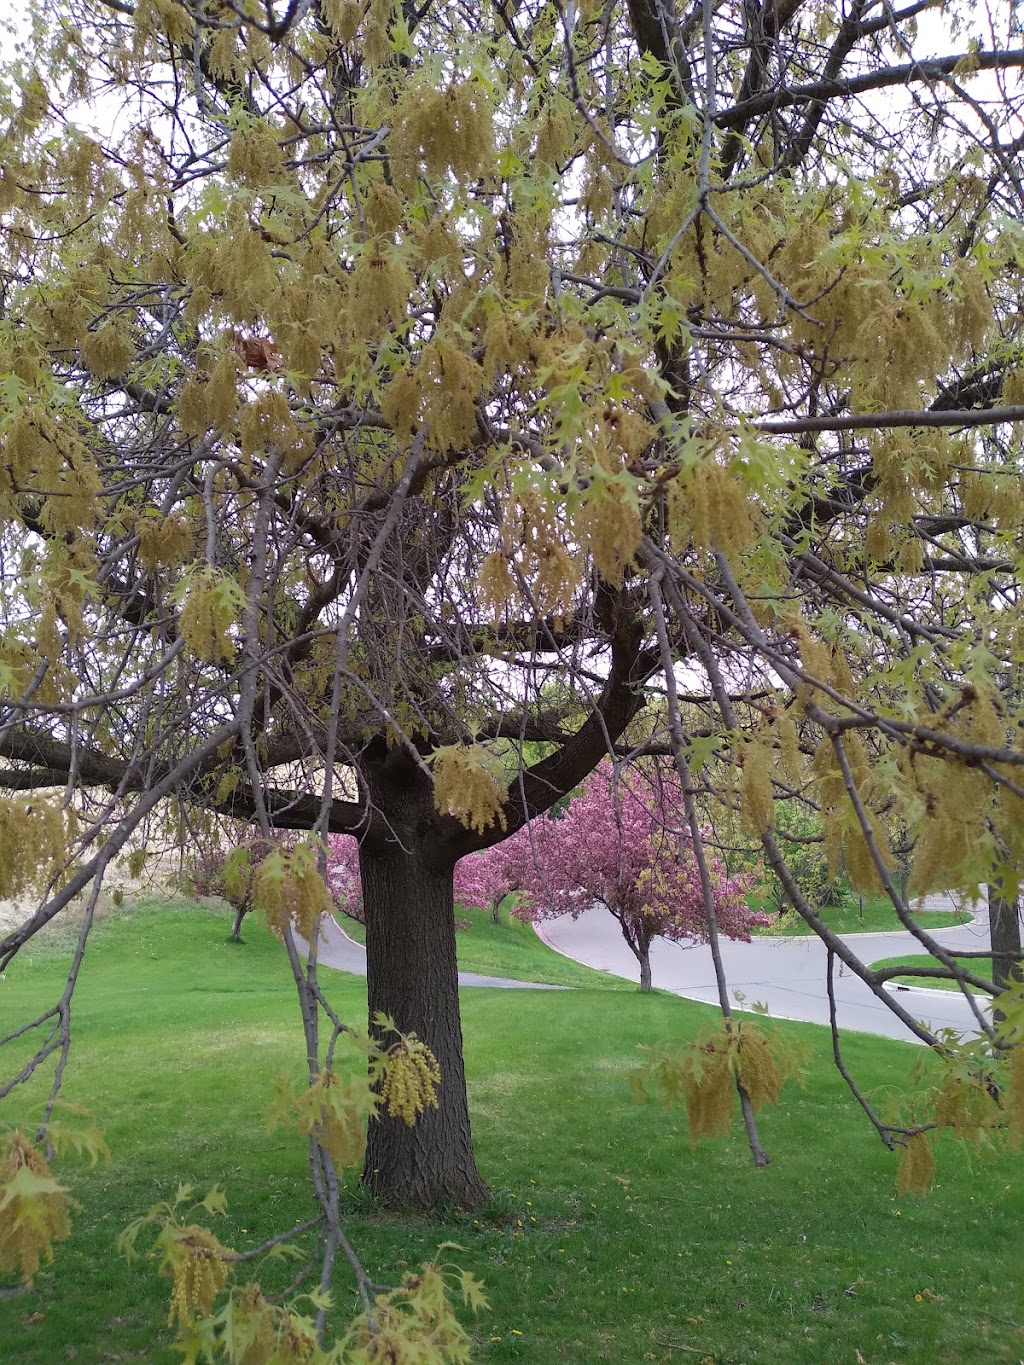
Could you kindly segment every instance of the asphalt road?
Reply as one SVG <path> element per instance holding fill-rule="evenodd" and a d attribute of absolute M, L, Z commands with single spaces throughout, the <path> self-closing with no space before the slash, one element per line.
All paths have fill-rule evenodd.
<path fill-rule="evenodd" d="M 829 1024 L 825 945 L 814 935 L 803 937 L 756 936 L 749 944 L 722 939 L 722 956 L 727 980 L 737 1009 L 763 1003 L 774 1018 Z M 551 947 L 580 963 L 639 982 L 639 966 L 623 939 L 618 923 L 603 907 L 595 907 L 573 920 L 567 916 L 544 923 L 541 934 Z M 692 1000 L 719 1003 L 710 948 L 700 945 L 685 946 L 659 939 L 651 947 L 653 985 Z M 841 1028 L 915 1041 L 903 1023 L 879 1001 L 862 981 L 837 961 L 835 983 L 838 1022 Z M 926 1022 L 931 1029 L 951 1027 L 968 1033 L 978 1029 L 969 1003 L 958 993 L 916 987 L 908 990 L 893 988 L 892 995 L 914 1019 Z M 909 932 L 851 935 L 845 939 L 863 962 L 925 952 Z M 984 950 L 989 945 L 987 911 L 980 911 L 971 923 L 933 932 L 934 938 L 948 949 Z M 927 908 L 953 908 L 946 897 L 928 899 Z"/>
<path fill-rule="evenodd" d="M 318 961 L 326 966 L 364 976 L 366 975 L 366 955 L 364 947 L 348 936 L 332 918 L 327 918 L 323 922 L 318 953 Z M 528 982 L 467 972 L 458 972 L 459 987 L 486 987 L 506 989 L 561 990 L 570 988 L 551 984 Z M 304 954 L 308 952 L 308 944 L 298 937 L 300 949 Z"/>

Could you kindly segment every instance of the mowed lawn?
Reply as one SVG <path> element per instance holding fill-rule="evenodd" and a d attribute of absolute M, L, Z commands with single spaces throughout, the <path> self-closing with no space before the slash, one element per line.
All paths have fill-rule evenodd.
<path fill-rule="evenodd" d="M 819 913 L 826 924 L 835 932 L 842 935 L 902 931 L 904 927 L 887 896 L 837 906 L 831 905 L 821 907 Z M 912 903 L 911 908 L 916 920 L 922 928 L 931 931 L 967 923 L 972 919 L 971 911 L 927 910 L 915 909 Z M 814 933 L 794 909 L 790 908 L 785 913 L 775 919 L 769 928 L 754 930 L 757 935 L 806 936 Z"/>
<path fill-rule="evenodd" d="M 485 943 L 489 970 L 501 968 L 501 934 L 510 940 L 508 974 L 522 976 L 527 965 L 574 977 L 572 992 L 464 990 L 463 1011 L 471 1105 L 480 1167 L 495 1191 L 494 1205 L 473 1215 L 403 1219 L 374 1210 L 349 1176 L 350 1233 L 376 1279 L 394 1281 L 448 1240 L 460 1244 L 443 1255 L 484 1279 L 491 1306 L 471 1322 L 480 1361 L 744 1362 L 1010 1362 L 1024 1359 L 1023 1156 L 979 1156 L 943 1139 L 936 1188 L 925 1198 L 896 1195 L 894 1157 L 883 1150 L 831 1066 L 828 1034 L 810 1026 L 786 1025 L 806 1042 L 810 1058 L 806 1088 L 788 1086 L 779 1105 L 761 1117 L 772 1166 L 754 1171 L 741 1133 L 690 1149 L 683 1113 L 634 1101 L 628 1081 L 642 1043 L 695 1034 L 714 1012 L 667 995 L 641 996 L 634 988 L 566 964 L 514 926 L 459 937 L 465 966 Z M 302 1048 L 294 994 L 282 948 L 256 924 L 247 924 L 245 946 L 227 945 L 228 914 L 181 908 L 145 908 L 97 927 L 76 999 L 76 1050 L 64 1097 L 89 1107 L 106 1133 L 114 1158 L 96 1169 L 72 1159 L 59 1168 L 80 1204 L 71 1236 L 31 1291 L 0 1299 L 0 1361 L 7 1365 L 175 1360 L 165 1329 L 169 1287 L 146 1261 L 127 1265 L 113 1241 L 129 1219 L 189 1180 L 202 1192 L 217 1181 L 231 1202 L 217 1235 L 240 1250 L 311 1214 L 301 1140 L 263 1122 L 273 1077 L 282 1070 L 300 1076 Z M 18 959 L 0 983 L 0 1032 L 58 995 L 66 969 L 65 949 L 55 940 Z M 907 1082 L 921 1049 L 851 1036 L 845 1055 L 863 1087 L 882 1105 Z M 363 1020 L 364 982 L 326 971 L 327 994 L 347 1018 Z M 285 1283 L 293 1268 L 265 1264 L 252 1272 L 269 1290 Z M 344 1279 L 336 1295 L 338 1322 L 354 1308 Z M 24 1094 L 0 1108 L 8 1121 L 27 1104 Z"/>
<path fill-rule="evenodd" d="M 900 956 L 882 959 L 869 964 L 873 970 L 905 965 L 918 967 L 941 968 L 944 964 L 929 954 Z M 959 991 L 960 987 L 956 980 L 939 978 L 926 978 L 908 975 L 891 978 L 890 984 L 911 986 L 920 988 Z M 964 969 L 985 980 L 993 980 L 993 966 L 991 957 L 960 957 L 954 953 L 955 958 Z M 978 988 L 969 987 L 974 993 L 983 994 Z"/>

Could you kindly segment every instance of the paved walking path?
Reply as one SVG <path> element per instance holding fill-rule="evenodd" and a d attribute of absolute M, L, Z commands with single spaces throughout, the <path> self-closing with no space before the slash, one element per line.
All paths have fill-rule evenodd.
<path fill-rule="evenodd" d="M 324 965 L 359 975 L 366 976 L 366 957 L 365 948 L 345 933 L 333 918 L 324 920 L 320 939 L 318 961 Z M 506 989 L 562 990 L 569 987 L 490 976 L 467 972 L 458 972 L 459 987 L 488 987 Z M 308 945 L 300 939 L 300 945 L 303 951 L 308 951 Z"/>
<path fill-rule="evenodd" d="M 739 1008 L 764 1003 L 774 1018 L 829 1024 L 829 1011 L 825 983 L 827 951 L 816 935 L 795 937 L 757 936 L 748 944 L 722 938 L 722 956 L 730 991 L 745 997 Z M 544 923 L 543 936 L 552 948 L 581 963 L 638 982 L 639 966 L 624 941 L 618 923 L 603 907 L 594 907 L 574 921 L 568 916 Z M 719 1003 L 710 949 L 702 945 L 685 946 L 659 939 L 652 944 L 651 959 L 654 986 L 690 999 Z M 842 1028 L 915 1041 L 902 1022 L 874 997 L 866 985 L 837 961 L 835 983 L 838 1022 Z M 959 993 L 919 988 L 891 988 L 894 996 L 913 1018 L 926 1022 L 931 1029 L 948 1027 L 976 1033 L 977 1024 L 970 1006 Z M 908 931 L 849 935 L 846 940 L 863 963 L 925 951 Z M 979 909 L 971 923 L 932 931 L 936 940 L 951 951 L 989 948 L 988 910 Z M 948 897 L 928 897 L 927 909 L 954 909 Z"/>

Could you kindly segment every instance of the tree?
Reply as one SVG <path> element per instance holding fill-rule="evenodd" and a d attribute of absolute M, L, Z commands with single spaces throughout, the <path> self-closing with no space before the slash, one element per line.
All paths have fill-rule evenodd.
<path fill-rule="evenodd" d="M 650 945 L 658 936 L 676 942 L 706 942 L 709 926 L 698 868 L 687 847 L 688 835 L 680 792 L 671 770 L 623 775 L 602 764 L 558 820 L 537 819 L 499 849 L 517 845 L 520 859 L 519 886 L 528 894 L 512 913 L 531 922 L 568 913 L 575 918 L 598 901 L 617 919 L 624 939 L 640 965 L 640 991 L 652 990 Z M 719 859 L 708 859 L 718 929 L 730 937 L 749 940 L 751 926 L 767 924 L 767 917 L 750 913 L 745 899 L 753 878 L 727 875 Z"/>
<path fill-rule="evenodd" d="M 241 942 L 241 930 L 244 918 L 256 908 L 259 867 L 275 847 L 275 840 L 253 839 L 225 848 L 218 844 L 208 846 L 194 859 L 185 876 L 185 887 L 193 896 L 218 896 L 227 901 L 235 912 L 230 937 L 233 942 Z"/>
<path fill-rule="evenodd" d="M 705 2 L 682 13 L 666 0 L 599 6 L 399 6 L 387 0 L 209 8 L 199 0 L 37 0 L 31 45 L 5 68 L 0 420 L 4 577 L 0 655 L 4 895 L 39 883 L 39 907 L 0 943 L 0 969 L 82 890 L 94 899 L 106 866 L 149 826 L 197 810 L 313 835 L 288 865 L 313 908 L 310 860 L 331 832 L 358 838 L 371 1008 L 427 1042 L 441 1066 L 440 1105 L 413 1130 L 391 1117 L 371 1126 L 366 1179 L 386 1197 L 425 1205 L 485 1198 L 472 1150 L 461 1055 L 452 904 L 457 861 L 510 835 L 582 782 L 603 757 L 645 750 L 673 756 L 714 950 L 714 889 L 695 797 L 713 774 L 724 817 L 745 822 L 803 917 L 925 1042 L 937 1042 L 823 924 L 791 878 L 774 834 L 774 804 L 805 779 L 793 756 L 807 749 L 827 847 L 862 885 L 875 880 L 944 972 L 980 984 L 914 924 L 892 875 L 882 825 L 899 819 L 915 839 L 918 886 L 1013 882 L 1024 855 L 1017 691 L 1002 684 L 1020 665 L 1021 184 L 1015 168 L 1024 52 L 1013 45 L 1014 6 L 994 15 L 978 43 L 956 6 L 936 5 L 938 57 L 914 28 L 922 5 Z M 323 1053 L 315 958 L 304 969 L 284 919 L 312 1068 Z M 56 1035 L 0 1094 L 70 1047 L 71 976 Z M 662 696 L 643 732 L 644 687 L 658 674 Z"/>
<path fill-rule="evenodd" d="M 678 789 L 670 771 L 620 773 L 604 763 L 557 815 L 536 818 L 501 843 L 461 859 L 454 871 L 455 902 L 491 911 L 495 924 L 500 924 L 500 906 L 509 893 L 525 893 L 511 914 L 528 922 L 569 914 L 575 918 L 598 901 L 612 913 L 641 968 L 641 990 L 651 991 L 650 945 L 657 936 L 676 941 L 706 941 L 708 926 L 697 870 L 685 850 L 687 838 Z M 767 917 L 749 912 L 745 897 L 754 880 L 751 875 L 728 876 L 720 860 L 711 861 L 717 926 L 731 938 L 749 938 L 750 927 L 768 924 Z M 332 838 L 326 880 L 346 912 L 361 916 L 361 897 L 355 841 L 341 836 Z"/>
<path fill-rule="evenodd" d="M 817 906 L 840 904 L 848 888 L 841 873 L 829 866 L 829 860 L 824 848 L 824 839 L 820 817 L 815 810 L 809 810 L 798 801 L 792 800 L 781 804 L 776 813 L 776 834 L 784 851 L 787 865 L 806 900 Z M 783 915 L 790 907 L 786 889 L 777 875 L 771 872 L 764 880 L 766 884 L 766 905 L 777 915 Z"/>
<path fill-rule="evenodd" d="M 507 896 L 523 888 L 525 872 L 523 854 L 524 828 L 514 836 L 481 852 L 469 855 L 456 864 L 454 879 L 454 892 L 456 900 L 461 904 L 490 910 L 495 925 L 501 925 L 501 905 Z"/>
<path fill-rule="evenodd" d="M 1024 978 L 1024 959 L 1022 955 L 1020 907 L 1019 894 L 1011 899 L 1006 897 L 1000 886 L 989 884 L 987 889 L 993 980 L 1000 989 L 1005 989 Z"/>

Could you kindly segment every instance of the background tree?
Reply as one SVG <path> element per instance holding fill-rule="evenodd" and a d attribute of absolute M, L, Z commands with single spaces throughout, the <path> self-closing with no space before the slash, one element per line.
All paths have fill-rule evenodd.
<path fill-rule="evenodd" d="M 528 923 L 568 914 L 575 918 L 599 902 L 618 920 L 624 939 L 640 964 L 640 990 L 651 990 L 650 945 L 657 936 L 678 942 L 707 940 L 707 918 L 695 863 L 686 854 L 687 834 L 679 791 L 670 769 L 618 772 L 604 763 L 555 816 L 537 818 L 500 843 L 459 860 L 453 878 L 456 903 L 486 909 L 500 925 L 500 906 L 509 894 L 523 892 L 510 913 Z M 751 927 L 768 925 L 767 917 L 748 909 L 747 894 L 754 882 L 754 873 L 729 876 L 718 859 L 711 862 L 717 924 L 730 938 L 748 938 Z M 346 913 L 361 914 L 361 893 L 354 839 L 333 837 L 326 879 Z"/>
<path fill-rule="evenodd" d="M 589 779 L 558 820 L 535 820 L 499 849 L 512 849 L 519 857 L 518 885 L 526 894 L 511 913 L 532 922 L 569 913 L 574 919 L 598 902 L 618 921 L 625 942 L 639 963 L 641 992 L 652 990 L 650 948 L 655 937 L 677 942 L 706 942 L 709 926 L 696 859 L 687 849 L 688 833 L 681 795 L 671 769 L 618 774 L 604 764 Z M 746 895 L 753 883 L 753 876 L 727 875 L 720 860 L 708 858 L 717 927 L 729 937 L 749 940 L 751 926 L 768 924 L 766 916 L 749 912 Z"/>
<path fill-rule="evenodd" d="M 479 853 L 469 855 L 456 864 L 454 883 L 455 898 L 461 904 L 489 910 L 495 925 L 501 925 L 501 906 L 506 897 L 523 888 L 525 874 L 522 846 L 524 835 L 522 830 L 514 836 Z"/>
<path fill-rule="evenodd" d="M 193 860 L 184 877 L 184 888 L 192 895 L 202 897 L 213 896 L 223 898 L 235 910 L 230 939 L 241 942 L 241 929 L 244 918 L 256 908 L 259 868 L 276 846 L 273 840 L 253 839 L 226 847 L 212 843 Z"/>
<path fill-rule="evenodd" d="M 32 44 L 5 69 L 0 423 L 3 542 L 0 753 L 6 761 L 1 893 L 42 886 L 38 908 L 0 943 L 0 969 L 82 890 L 92 899 L 109 861 L 174 799 L 252 822 L 263 839 L 284 828 L 357 836 L 366 921 L 370 1008 L 425 1039 L 441 1064 L 440 1104 L 413 1132 L 390 1118 L 372 1126 L 366 1180 L 387 1197 L 422 1204 L 486 1197 L 473 1159 L 461 1058 L 452 906 L 454 865 L 549 808 L 611 752 L 634 749 L 645 682 L 661 672 L 664 719 L 640 746 L 673 754 L 714 949 L 714 892 L 692 780 L 713 747 L 723 802 L 757 837 L 800 913 L 922 1039 L 934 1041 L 820 920 L 789 875 L 772 830 L 793 752 L 810 748 L 825 839 L 861 886 L 878 880 L 900 919 L 958 980 L 975 980 L 913 923 L 893 876 L 880 822 L 900 818 L 914 839 L 918 888 L 1014 877 L 1024 852 L 1016 694 L 999 686 L 1019 661 L 1021 183 L 1016 170 L 1024 54 L 1011 40 L 1012 7 L 976 19 L 938 3 L 934 28 L 916 31 L 923 6 L 756 4 L 709 0 L 681 14 L 668 2 L 507 9 L 319 3 L 243 12 L 169 0 L 43 0 L 32 9 Z M 323 1001 L 284 924 L 311 1059 L 322 1054 Z M 35 1065 L 69 1046 L 71 976 L 56 1043 L 41 1044 Z M 311 846 L 288 865 L 312 913 Z M 677 704 L 680 677 L 697 680 L 696 721 Z M 546 746 L 537 762 L 516 762 L 527 742 Z M 550 703 L 552 675 L 572 705 Z"/>

